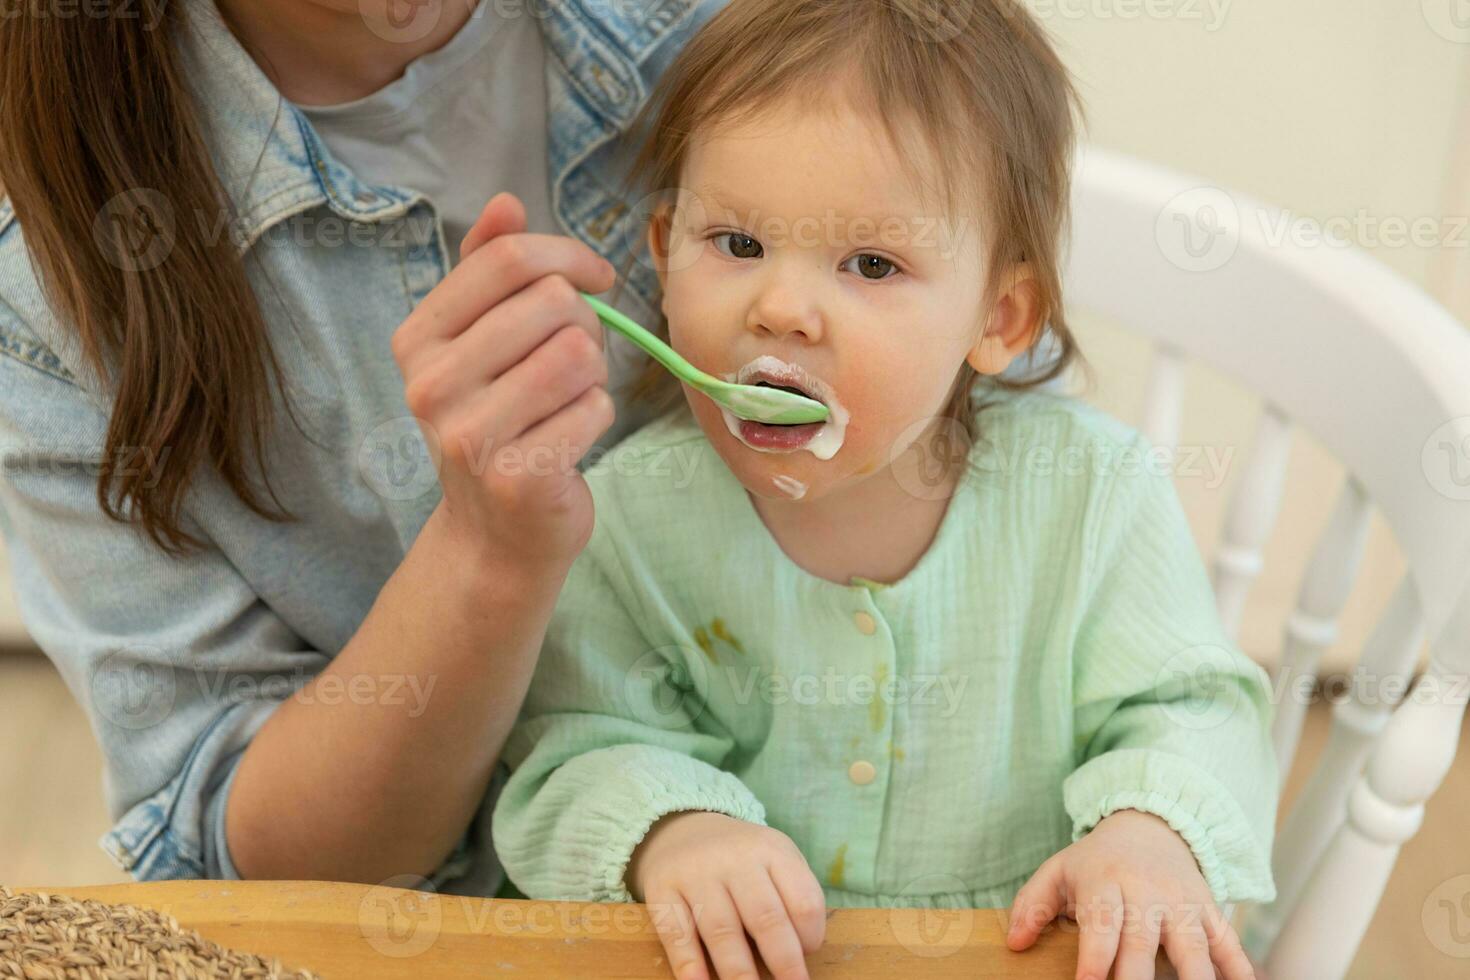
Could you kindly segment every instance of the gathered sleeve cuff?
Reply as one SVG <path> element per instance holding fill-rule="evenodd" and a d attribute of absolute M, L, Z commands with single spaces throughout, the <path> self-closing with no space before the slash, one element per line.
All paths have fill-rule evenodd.
<path fill-rule="evenodd" d="M 679 751 L 645 744 L 621 744 L 582 753 L 556 767 L 543 781 L 530 778 L 539 769 L 534 752 L 512 777 L 494 823 L 496 849 L 512 878 L 526 894 L 570 901 L 633 902 L 624 880 L 634 850 L 658 818 L 681 811 L 712 811 L 764 826 L 764 807 L 737 777 Z"/>
<path fill-rule="evenodd" d="M 1208 772 L 1176 754 L 1148 749 L 1119 749 L 1096 757 L 1072 773 L 1064 783 L 1064 804 L 1073 822 L 1072 841 L 1078 841 L 1104 817 L 1123 808 L 1151 813 L 1166 821 L 1189 845 L 1217 904 L 1239 901 L 1269 902 L 1277 895 L 1271 873 L 1269 843 L 1263 842 L 1233 795 Z"/>

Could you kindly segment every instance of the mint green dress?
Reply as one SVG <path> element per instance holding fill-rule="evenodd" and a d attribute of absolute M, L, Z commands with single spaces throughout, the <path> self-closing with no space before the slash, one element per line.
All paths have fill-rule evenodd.
<path fill-rule="evenodd" d="M 739 485 L 685 409 L 648 425 L 588 469 L 597 525 L 558 602 L 526 702 L 503 756 L 514 769 L 493 813 L 493 843 L 511 879 L 530 898 L 629 902 L 624 875 L 630 855 L 656 818 L 675 811 L 711 810 L 780 830 L 798 845 L 833 906 L 1006 908 L 1036 867 L 1116 810 L 1129 807 L 1159 815 L 1187 841 L 1217 902 L 1272 899 L 1270 848 L 1277 802 L 1268 677 L 1227 638 L 1166 461 L 1136 429 L 1058 393 L 985 389 L 978 438 L 931 547 L 900 582 L 835 584 L 804 571 L 782 552 Z"/>

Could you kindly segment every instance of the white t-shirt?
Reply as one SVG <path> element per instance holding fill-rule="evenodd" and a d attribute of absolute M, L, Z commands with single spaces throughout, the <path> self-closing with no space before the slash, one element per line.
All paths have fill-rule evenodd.
<path fill-rule="evenodd" d="M 440 211 L 451 264 L 459 262 L 458 246 L 490 198 L 501 191 L 511 191 L 525 203 L 529 231 L 561 235 L 552 210 L 547 155 L 547 107 L 544 42 L 534 17 L 523 11 L 518 17 L 497 15 L 494 4 L 480 3 L 460 30 L 443 46 L 410 62 L 402 77 L 364 98 L 332 106 L 300 106 L 334 155 L 366 182 L 411 188 L 425 194 Z"/>

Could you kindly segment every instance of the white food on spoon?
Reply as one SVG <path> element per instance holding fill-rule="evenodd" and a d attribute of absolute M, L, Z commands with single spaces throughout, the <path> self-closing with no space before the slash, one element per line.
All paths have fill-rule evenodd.
<path fill-rule="evenodd" d="M 753 446 L 744 440 L 740 432 L 741 419 L 724 407 L 720 409 L 729 431 L 747 447 L 759 452 L 778 453 L 796 451 L 811 451 L 819 460 L 830 460 L 843 446 L 849 414 L 837 399 L 833 390 L 825 381 L 810 374 L 798 365 L 791 364 L 771 355 L 762 355 L 745 365 L 737 373 L 724 375 L 724 381 L 740 384 L 747 384 L 758 375 L 772 383 L 786 384 L 803 390 L 809 396 L 824 403 L 829 410 L 829 418 L 810 440 L 796 450 L 779 450 Z"/>

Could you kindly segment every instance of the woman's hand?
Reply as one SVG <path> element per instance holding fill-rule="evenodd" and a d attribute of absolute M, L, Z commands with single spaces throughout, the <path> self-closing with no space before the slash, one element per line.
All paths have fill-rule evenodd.
<path fill-rule="evenodd" d="M 524 207 L 512 194 L 493 197 L 461 245 L 461 261 L 392 335 L 392 351 L 405 381 L 405 399 L 430 444 L 439 446 L 443 508 L 457 538 L 475 543 L 482 554 L 532 569 L 564 567 L 584 547 L 593 527 L 592 500 L 576 464 L 614 419 L 600 320 L 578 292 L 600 293 L 614 286 L 614 267 L 583 243 L 569 237 L 527 234 Z"/>
<path fill-rule="evenodd" d="M 1086 836 L 1048 859 L 1019 891 L 1011 909 L 1008 945 L 1018 951 L 1030 947 L 1044 926 L 1061 913 L 1078 921 L 1080 932 L 1077 980 L 1104 980 L 1115 964 L 1115 980 L 1152 980 L 1162 931 L 1163 947 L 1181 980 L 1214 980 L 1217 974 L 1227 980 L 1251 980 L 1255 975 L 1233 928 L 1217 908 L 1187 843 L 1161 817 L 1135 810 L 1119 810 L 1100 821 Z"/>
<path fill-rule="evenodd" d="M 701 938 L 720 978 L 756 978 L 757 974 L 746 934 L 754 938 L 762 958 L 776 980 L 807 980 L 804 956 L 820 948 L 825 931 L 825 899 L 820 886 L 794 842 L 778 831 L 716 813 L 693 811 L 666 815 L 653 826 L 635 851 L 625 876 L 632 895 L 647 904 L 674 974 L 680 980 L 708 980 Z"/>

